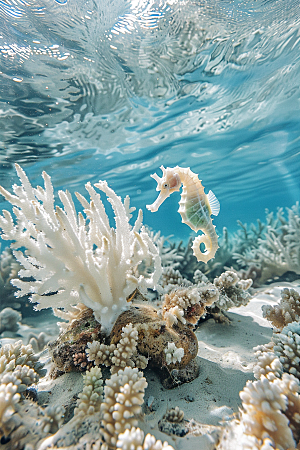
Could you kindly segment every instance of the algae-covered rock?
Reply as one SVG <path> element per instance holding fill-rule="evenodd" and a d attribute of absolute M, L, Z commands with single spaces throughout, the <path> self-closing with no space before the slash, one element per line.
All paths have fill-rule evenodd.
<path fill-rule="evenodd" d="M 86 360 L 85 350 L 88 342 L 92 342 L 94 340 L 104 341 L 104 335 L 101 331 L 101 325 L 94 317 L 92 309 L 86 308 L 79 317 L 71 322 L 66 329 L 62 331 L 57 339 L 53 342 L 49 344 L 48 343 L 54 365 L 52 373 L 55 377 L 61 373 L 76 371 L 81 371 L 86 370 L 92 364 Z M 77 355 L 81 355 L 84 359 L 79 359 Z"/>
<path fill-rule="evenodd" d="M 116 343 L 120 340 L 122 329 L 127 323 L 132 323 L 138 332 L 138 341 L 137 348 L 138 352 L 145 356 L 150 358 L 150 363 L 155 366 L 162 367 L 167 365 L 165 349 L 167 348 L 169 343 L 174 343 L 177 348 L 183 348 L 185 354 L 180 361 L 167 366 L 169 370 L 175 369 L 180 369 L 184 367 L 193 359 L 197 356 L 198 348 L 198 341 L 196 336 L 190 328 L 180 322 L 172 327 L 168 327 L 166 323 L 158 314 L 157 309 L 150 305 L 139 304 L 135 304 L 119 316 L 110 334 L 111 339 L 111 343 Z"/>
<path fill-rule="evenodd" d="M 94 365 L 94 361 L 89 361 L 85 351 L 89 342 L 96 341 L 107 344 L 118 344 L 121 338 L 122 330 L 127 324 L 131 323 L 138 330 L 138 339 L 137 350 L 139 354 L 146 356 L 149 360 L 150 364 L 160 368 L 165 367 L 170 371 L 174 369 L 182 369 L 192 360 L 197 356 L 198 346 L 198 342 L 196 336 L 190 328 L 180 322 L 172 327 L 167 326 L 166 322 L 158 315 L 157 309 L 150 305 L 142 304 L 134 304 L 126 311 L 119 316 L 109 336 L 106 336 L 101 330 L 101 324 L 94 318 L 92 310 L 88 308 L 75 320 L 73 320 L 54 342 L 49 345 L 54 365 L 52 372 L 53 377 L 65 372 L 76 371 L 83 371 Z M 178 361 L 167 364 L 165 351 L 171 342 L 178 348 L 184 351 L 182 358 Z"/>

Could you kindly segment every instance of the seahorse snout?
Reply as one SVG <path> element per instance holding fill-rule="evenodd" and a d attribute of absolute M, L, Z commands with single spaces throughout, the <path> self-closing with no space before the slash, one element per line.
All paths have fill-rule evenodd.
<path fill-rule="evenodd" d="M 154 203 L 150 205 L 146 205 L 146 208 L 152 212 L 156 212 L 160 206 L 164 201 L 164 200 L 170 196 L 170 195 L 169 191 L 163 191 L 165 192 L 160 192 L 159 196 L 157 198 Z"/>

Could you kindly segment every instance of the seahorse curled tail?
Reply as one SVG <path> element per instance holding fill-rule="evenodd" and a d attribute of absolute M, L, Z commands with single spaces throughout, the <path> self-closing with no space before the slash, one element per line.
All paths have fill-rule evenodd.
<path fill-rule="evenodd" d="M 204 234 L 196 236 L 192 244 L 193 253 L 197 260 L 206 263 L 211 259 L 214 258 L 216 252 L 219 247 L 218 244 L 218 237 L 214 229 L 214 233 L 208 233 L 204 232 Z M 200 248 L 202 243 L 205 245 L 205 250 L 203 253 Z"/>

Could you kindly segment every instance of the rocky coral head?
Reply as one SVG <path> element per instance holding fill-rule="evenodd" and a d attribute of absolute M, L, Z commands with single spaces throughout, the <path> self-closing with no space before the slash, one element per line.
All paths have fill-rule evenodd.
<path fill-rule="evenodd" d="M 175 168 L 169 168 L 169 167 L 165 169 L 163 165 L 159 168 L 163 171 L 163 176 L 159 177 L 156 173 L 150 176 L 157 182 L 156 190 L 160 192 L 158 197 L 155 202 L 151 205 L 146 205 L 147 209 L 153 212 L 157 211 L 160 206 L 164 201 L 167 198 L 175 191 L 179 191 L 181 184 L 181 180 L 179 176 L 176 172 Z"/>

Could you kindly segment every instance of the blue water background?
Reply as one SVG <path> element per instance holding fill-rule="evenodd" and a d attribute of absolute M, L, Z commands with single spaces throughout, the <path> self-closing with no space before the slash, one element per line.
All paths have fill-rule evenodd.
<path fill-rule="evenodd" d="M 249 223 L 265 217 L 265 209 L 274 210 L 279 206 L 290 206 L 300 199 L 300 2 L 294 0 L 266 1 L 108 1 L 46 1 L 0 0 L 0 184 L 9 189 L 17 179 L 13 166 L 14 161 L 20 163 L 34 185 L 42 182 L 41 173 L 44 169 L 51 175 L 55 189 L 67 189 L 84 193 L 84 183 L 105 179 L 120 196 L 130 195 L 132 205 L 144 210 L 144 223 L 163 234 L 185 239 L 192 233 L 177 214 L 179 194 L 173 194 L 154 215 L 144 208 L 156 198 L 156 183 L 149 174 L 159 172 L 159 165 L 190 167 L 202 180 L 207 193 L 211 188 L 221 203 L 220 215 L 213 221 L 220 232 L 224 226 L 235 231 L 237 219 Z M 9 206 L 2 200 L 0 209 Z"/>

